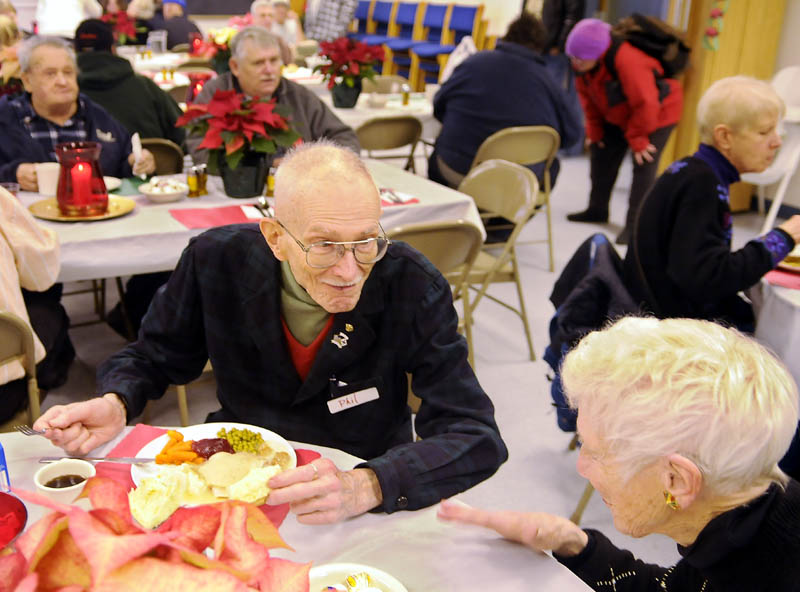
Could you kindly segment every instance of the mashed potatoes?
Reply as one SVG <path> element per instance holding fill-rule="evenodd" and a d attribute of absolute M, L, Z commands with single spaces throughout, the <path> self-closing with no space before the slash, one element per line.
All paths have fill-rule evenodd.
<path fill-rule="evenodd" d="M 234 499 L 255 503 L 263 503 L 270 491 L 267 483 L 272 476 L 282 471 L 281 465 L 269 464 L 270 459 L 249 453 L 232 454 L 221 452 L 214 455 L 205 463 L 198 465 L 188 463 L 176 466 L 164 465 L 156 476 L 143 479 L 139 486 L 128 493 L 132 516 L 145 528 L 154 528 L 165 520 L 180 506 L 190 504 L 214 503 L 226 499 Z"/>

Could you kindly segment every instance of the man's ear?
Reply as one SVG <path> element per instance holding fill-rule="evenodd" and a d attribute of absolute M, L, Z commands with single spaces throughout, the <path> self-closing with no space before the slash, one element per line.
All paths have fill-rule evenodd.
<path fill-rule="evenodd" d="M 27 92 L 31 92 L 31 90 L 29 84 L 29 75 L 27 72 L 23 72 L 20 74 L 20 78 L 23 84 L 24 88 Z"/>
<path fill-rule="evenodd" d="M 679 454 L 671 454 L 666 458 L 661 474 L 662 483 L 665 490 L 673 495 L 680 508 L 687 508 L 700 496 L 703 486 L 703 478 L 702 473 L 695 463 L 689 459 Z"/>
<path fill-rule="evenodd" d="M 239 70 L 239 65 L 237 59 L 233 57 L 229 57 L 229 66 L 230 70 L 233 75 L 234 76 L 238 78 Z"/>
<path fill-rule="evenodd" d="M 281 230 L 276 220 L 271 218 L 263 218 L 259 224 L 261 232 L 274 255 L 279 261 L 286 261 L 286 256 L 281 248 L 279 239 L 281 235 Z"/>

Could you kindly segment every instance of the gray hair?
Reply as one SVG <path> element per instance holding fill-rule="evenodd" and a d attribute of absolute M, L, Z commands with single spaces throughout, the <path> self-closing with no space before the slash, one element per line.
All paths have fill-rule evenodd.
<path fill-rule="evenodd" d="M 230 43 L 231 56 L 238 59 L 243 58 L 245 51 L 244 47 L 246 42 L 250 42 L 261 48 L 277 48 L 280 52 L 280 45 L 277 37 L 264 27 L 256 26 L 249 26 L 240 30 L 233 38 Z"/>
<path fill-rule="evenodd" d="M 785 104 L 770 83 L 749 76 L 737 75 L 717 80 L 705 91 L 698 103 L 696 113 L 701 141 L 713 145 L 714 128 L 721 123 L 736 131 L 755 126 L 761 113 L 767 113 L 781 118 L 785 111 Z"/>
<path fill-rule="evenodd" d="M 711 322 L 687 319 L 664 319 L 628 317 L 605 329 L 588 334 L 566 357 L 561 369 L 563 386 L 571 405 L 587 417 L 605 445 L 612 460 L 622 466 L 622 479 L 628 480 L 644 467 L 671 454 L 680 454 L 693 462 L 701 470 L 705 488 L 718 495 L 731 495 L 771 482 L 785 483 L 787 479 L 777 464 L 790 445 L 798 424 L 798 392 L 796 384 L 783 364 L 760 344 L 736 331 Z"/>
<path fill-rule="evenodd" d="M 262 6 L 272 6 L 272 4 L 271 0 L 254 0 L 251 4 L 250 9 L 250 13 L 252 13 L 258 8 Z"/>
<path fill-rule="evenodd" d="M 73 63 L 77 67 L 76 57 L 73 45 L 60 37 L 52 36 L 38 36 L 33 36 L 22 42 L 18 54 L 18 59 L 21 71 L 25 73 L 30 72 L 32 54 L 38 48 L 44 46 L 59 48 L 65 50 Z"/>

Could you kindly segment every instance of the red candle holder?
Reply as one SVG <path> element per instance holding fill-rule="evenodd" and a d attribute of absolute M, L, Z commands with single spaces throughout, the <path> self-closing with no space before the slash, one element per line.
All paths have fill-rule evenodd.
<path fill-rule="evenodd" d="M 81 217 L 101 215 L 107 212 L 108 206 L 108 194 L 99 165 L 99 157 L 102 146 L 97 142 L 69 142 L 56 145 L 55 150 L 57 158 L 60 164 L 60 170 L 57 194 L 57 202 L 62 215 L 69 217 Z"/>
<path fill-rule="evenodd" d="M 189 34 L 190 45 L 191 51 L 189 52 L 193 55 L 197 55 L 202 47 L 203 43 L 203 39 L 200 33 L 193 32 Z"/>
<path fill-rule="evenodd" d="M 187 103 L 191 103 L 200 93 L 204 85 L 211 77 L 211 73 L 203 73 L 198 72 L 189 74 L 189 87 L 187 93 Z"/>

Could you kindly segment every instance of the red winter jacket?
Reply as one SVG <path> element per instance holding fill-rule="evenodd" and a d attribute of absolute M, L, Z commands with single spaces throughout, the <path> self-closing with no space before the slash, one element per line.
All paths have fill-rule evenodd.
<path fill-rule="evenodd" d="M 585 115 L 586 135 L 594 143 L 603 139 L 603 123 L 607 122 L 622 128 L 629 145 L 634 152 L 644 150 L 649 143 L 649 135 L 657 129 L 680 121 L 683 101 L 683 90 L 679 81 L 668 78 L 658 78 L 668 93 L 660 102 L 656 74 L 663 75 L 661 64 L 655 59 L 627 42 L 623 42 L 616 53 L 614 62 L 618 76 L 618 85 L 605 65 L 605 56 L 599 58 L 597 66 L 590 71 L 578 76 L 576 85 Z M 621 102 L 615 103 L 614 95 L 620 93 L 611 91 L 611 106 L 609 102 L 609 90 L 615 86 L 625 94 Z"/>

